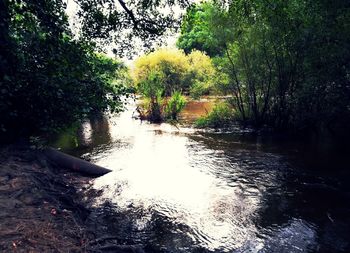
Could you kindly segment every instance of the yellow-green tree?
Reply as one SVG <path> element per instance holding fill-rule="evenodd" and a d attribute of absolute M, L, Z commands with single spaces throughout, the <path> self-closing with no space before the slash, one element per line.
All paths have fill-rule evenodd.
<path fill-rule="evenodd" d="M 189 68 L 189 64 L 188 60 L 186 56 L 182 50 L 174 49 L 160 49 L 160 50 L 144 55 L 137 59 L 135 63 L 135 67 L 133 72 L 133 76 L 136 86 L 142 83 L 149 78 L 149 76 L 157 72 L 162 76 L 161 84 L 162 84 L 165 96 L 171 95 L 174 91 L 181 90 L 184 86 L 184 82 Z"/>
<path fill-rule="evenodd" d="M 189 68 L 187 74 L 187 79 L 186 84 L 190 86 L 188 88 L 191 96 L 197 98 L 203 95 L 208 95 L 210 92 L 214 84 L 215 70 L 214 66 L 212 62 L 211 58 L 204 53 L 197 50 L 193 50 L 187 57 L 189 64 Z"/>
<path fill-rule="evenodd" d="M 180 91 L 184 93 L 188 93 L 196 97 L 204 94 L 208 94 L 213 82 L 213 78 L 215 75 L 215 69 L 209 56 L 202 52 L 196 50 L 187 55 L 181 50 L 164 48 L 140 57 L 135 62 L 133 73 L 134 82 L 140 93 L 143 93 L 145 81 L 149 79 L 150 76 L 156 73 L 162 77 L 160 81 L 163 91 L 163 96 L 170 96 L 176 91 Z M 151 81 L 146 83 L 152 85 Z"/>

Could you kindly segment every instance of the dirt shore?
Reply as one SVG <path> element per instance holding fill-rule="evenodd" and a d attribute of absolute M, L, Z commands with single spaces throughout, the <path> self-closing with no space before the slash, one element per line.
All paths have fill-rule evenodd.
<path fill-rule="evenodd" d="M 82 193 L 79 193 L 77 185 L 81 187 L 88 184 L 89 179 L 81 176 L 76 176 L 64 170 L 56 168 L 51 163 L 50 165 L 40 151 L 36 151 L 23 146 L 0 147 L 0 252 L 84 252 L 88 251 L 89 242 L 94 238 L 89 237 L 89 232 L 84 223 L 89 214 L 89 210 L 85 207 L 82 201 Z"/>
<path fill-rule="evenodd" d="M 110 234 L 106 229 L 110 222 L 105 220 L 98 207 L 92 205 L 93 199 L 101 194 L 91 188 L 92 178 L 66 170 L 49 162 L 41 150 L 34 150 L 27 146 L 19 145 L 0 147 L 0 252 L 48 252 L 86 252 L 141 253 L 145 252 L 142 245 L 130 245 L 122 239 Z"/>

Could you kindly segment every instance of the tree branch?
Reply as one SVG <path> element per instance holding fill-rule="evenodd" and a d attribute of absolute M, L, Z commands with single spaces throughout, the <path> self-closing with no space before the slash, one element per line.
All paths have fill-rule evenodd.
<path fill-rule="evenodd" d="M 138 25 L 139 22 L 135 17 L 134 13 L 127 7 L 125 2 L 122 0 L 118 0 L 119 3 L 129 16 L 131 19 L 134 25 L 135 30 L 136 29 Z"/>

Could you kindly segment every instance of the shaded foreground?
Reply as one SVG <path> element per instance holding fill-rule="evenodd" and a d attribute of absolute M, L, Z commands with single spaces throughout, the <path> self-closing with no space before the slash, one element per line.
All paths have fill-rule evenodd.
<path fill-rule="evenodd" d="M 89 178 L 69 172 L 48 163 L 41 151 L 35 151 L 22 146 L 1 147 L 0 152 L 0 251 L 5 252 L 129 252 L 144 252 L 135 246 L 118 245 L 117 243 L 107 244 L 112 238 L 98 238 L 95 232 L 96 222 L 89 216 L 92 211 L 87 200 L 96 195 L 97 191 L 89 191 Z M 79 191 L 80 187 L 85 190 L 83 195 L 83 191 Z"/>
<path fill-rule="evenodd" d="M 86 233 L 82 226 L 82 221 L 81 216 L 86 215 L 87 210 L 74 200 L 79 195 L 74 187 L 67 184 L 70 179 L 67 175 L 60 174 L 58 175 L 56 170 L 48 165 L 37 152 L 31 151 L 26 148 L 10 147 L 12 148 L 2 148 L 0 160 L 0 215 L 1 219 L 0 244 L 0 250 L 8 252 L 12 250 L 27 251 L 32 250 L 44 252 L 55 251 L 78 251 L 86 247 L 87 240 Z"/>

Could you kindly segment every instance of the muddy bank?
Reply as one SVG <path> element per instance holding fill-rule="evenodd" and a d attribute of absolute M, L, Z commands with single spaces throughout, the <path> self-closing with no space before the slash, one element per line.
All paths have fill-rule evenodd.
<path fill-rule="evenodd" d="M 100 231 L 100 226 L 104 224 L 97 224 L 96 215 L 90 215 L 96 213 L 89 201 L 99 194 L 89 188 L 91 179 L 58 167 L 47 160 L 41 151 L 36 151 L 24 146 L 0 147 L 0 252 L 143 252 L 138 247 L 121 245 L 107 238 Z"/>

